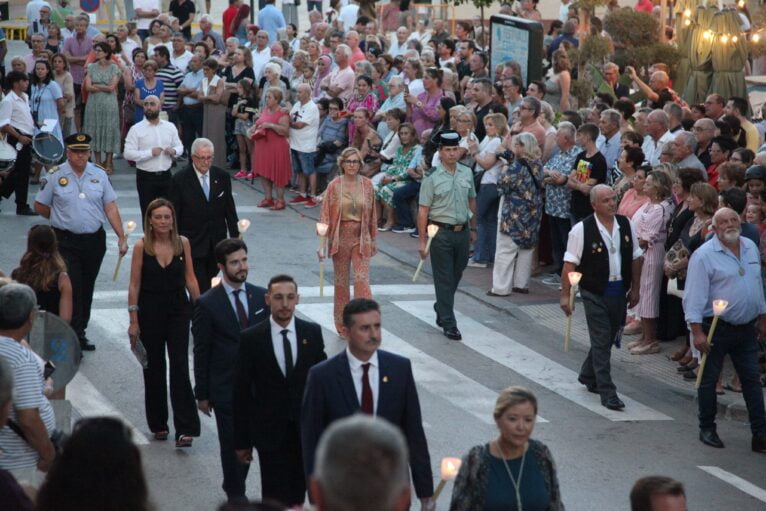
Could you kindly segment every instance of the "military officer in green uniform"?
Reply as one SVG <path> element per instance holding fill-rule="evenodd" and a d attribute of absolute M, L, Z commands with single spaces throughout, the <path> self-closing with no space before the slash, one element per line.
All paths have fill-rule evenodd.
<path fill-rule="evenodd" d="M 119 255 L 125 255 L 128 247 L 116 201 L 117 197 L 105 171 L 101 168 L 89 162 L 91 137 L 87 134 L 77 133 L 65 138 L 67 161 L 43 177 L 34 205 L 36 212 L 48 219 L 56 234 L 61 254 L 66 263 L 72 284 L 73 314 L 71 325 L 79 337 L 82 349 L 88 351 L 95 349 L 85 336 L 90 314 L 95 283 L 106 249 L 106 234 L 102 225 L 108 220 L 118 238 Z"/>
<path fill-rule="evenodd" d="M 424 259 L 428 255 L 426 251 L 428 224 L 434 224 L 440 227 L 430 246 L 430 254 L 436 297 L 435 308 L 437 325 L 442 328 L 445 336 L 454 340 L 462 340 L 462 335 L 458 329 L 454 312 L 454 297 L 464 270 L 468 261 L 470 243 L 476 240 L 476 193 L 471 169 L 458 163 L 460 152 L 459 142 L 461 137 L 455 131 L 446 131 L 439 135 L 439 154 L 441 162 L 423 180 L 419 197 L 418 227 L 420 257 Z"/>

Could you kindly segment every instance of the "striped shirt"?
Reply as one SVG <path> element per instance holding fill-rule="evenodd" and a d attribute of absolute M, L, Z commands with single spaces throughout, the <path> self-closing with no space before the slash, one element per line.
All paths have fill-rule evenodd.
<path fill-rule="evenodd" d="M 184 76 L 180 69 L 170 64 L 168 66 L 158 69 L 155 76 L 162 81 L 164 86 L 164 100 L 162 109 L 167 111 L 172 109 L 177 105 L 179 96 L 177 90 L 183 80 Z"/>
<path fill-rule="evenodd" d="M 55 416 L 50 403 L 43 393 L 44 385 L 43 370 L 40 359 L 30 350 L 11 338 L 0 336 L 0 356 L 10 365 L 14 380 L 13 406 L 10 415 L 10 419 L 18 423 L 16 410 L 37 409 L 49 435 L 53 433 L 55 426 Z M 39 457 L 37 452 L 7 425 L 0 430 L 0 468 L 10 470 L 32 467 L 36 466 Z"/>

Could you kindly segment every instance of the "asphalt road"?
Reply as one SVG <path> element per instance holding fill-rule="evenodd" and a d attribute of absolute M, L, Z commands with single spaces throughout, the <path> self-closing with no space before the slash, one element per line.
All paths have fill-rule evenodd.
<path fill-rule="evenodd" d="M 750 451 L 750 433 L 746 423 L 719 419 L 719 432 L 727 447 L 717 451 L 697 441 L 696 404 L 667 385 L 616 366 L 613 372 L 619 392 L 628 405 L 625 412 L 609 412 L 575 380 L 585 349 L 576 342 L 568 354 L 561 350 L 561 333 L 546 322 L 531 322 L 526 315 L 509 314 L 460 292 L 456 300 L 464 342 L 448 341 L 433 324 L 431 279 L 427 273 L 415 284 L 411 283 L 412 266 L 386 254 L 399 254 L 390 241 L 402 242 L 389 233 L 379 237 L 379 253 L 371 263 L 371 281 L 383 311 L 383 347 L 412 359 L 436 478 L 442 456 L 462 456 L 471 446 L 493 439 L 492 407 L 498 391 L 510 385 L 526 385 L 539 396 L 541 417 L 533 436 L 550 446 L 558 468 L 564 504 L 572 510 L 628 510 L 628 496 L 632 483 L 642 475 L 665 474 L 685 482 L 690 510 L 766 510 L 766 476 L 763 469 L 766 458 Z M 109 230 L 108 249 L 97 284 L 89 337 L 98 347 L 97 351 L 86 354 L 78 375 L 68 388 L 74 416 L 117 415 L 134 427 L 134 439 L 140 444 L 153 500 L 161 510 L 214 509 L 223 499 L 215 420 L 202 416 L 202 434 L 191 449 L 177 450 L 171 442 L 152 442 L 143 411 L 143 386 L 140 367 L 129 351 L 127 302 L 128 264 L 124 265 L 116 283 L 111 280 L 117 257 L 116 237 Z M 332 298 L 319 298 L 314 222 L 303 208 L 278 212 L 264 211 L 254 207 L 263 196 L 248 185 L 234 184 L 240 218 L 249 218 L 253 224 L 244 237 L 250 249 L 250 282 L 262 285 L 275 273 L 291 273 L 301 286 L 300 314 L 323 325 L 329 356 L 344 348 L 332 329 Z M 16 265 L 24 249 L 27 229 L 42 219 L 14 216 L 12 202 L 0 203 L 0 268 L 7 273 Z M 134 176 L 123 160 L 117 160 L 117 170 L 112 179 L 124 221 L 140 219 Z M 254 463 L 248 481 L 248 495 L 259 497 L 259 477 Z M 450 482 L 440 500 L 438 509 L 446 509 L 452 488 Z M 330 264 L 325 276 L 325 291 L 331 291 L 332 269 Z"/>

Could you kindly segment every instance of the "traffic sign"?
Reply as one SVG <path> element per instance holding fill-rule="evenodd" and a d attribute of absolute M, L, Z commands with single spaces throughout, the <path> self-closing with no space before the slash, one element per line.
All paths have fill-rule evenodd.
<path fill-rule="evenodd" d="M 100 0 L 80 0 L 80 6 L 82 10 L 89 13 L 93 13 L 97 11 L 100 7 Z"/>

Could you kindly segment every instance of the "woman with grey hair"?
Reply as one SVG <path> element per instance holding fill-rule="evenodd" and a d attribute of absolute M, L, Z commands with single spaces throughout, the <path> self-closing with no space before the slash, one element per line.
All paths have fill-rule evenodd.
<path fill-rule="evenodd" d="M 536 139 L 531 133 L 520 133 L 512 138 L 512 151 L 515 157 L 514 161 L 506 164 L 498 181 L 498 189 L 502 195 L 501 210 L 499 218 L 492 286 L 486 295 L 493 296 L 509 296 L 511 291 L 528 295 L 528 285 L 531 274 L 535 248 L 538 242 L 543 209 L 542 194 L 542 164 L 540 160 L 541 152 Z"/>

